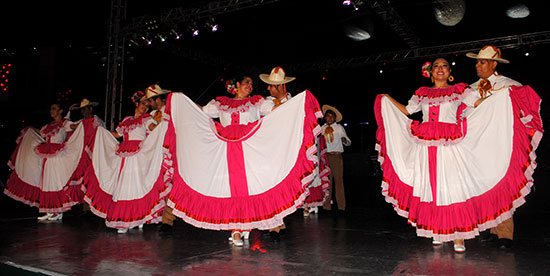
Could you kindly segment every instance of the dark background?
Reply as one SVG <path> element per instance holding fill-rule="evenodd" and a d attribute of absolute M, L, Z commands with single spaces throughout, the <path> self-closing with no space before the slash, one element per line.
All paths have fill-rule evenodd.
<path fill-rule="evenodd" d="M 266 87 L 256 75 L 269 72 L 272 67 L 280 65 L 284 68 L 303 63 L 368 56 L 373 54 L 409 49 L 408 45 L 375 13 L 364 4 L 356 11 L 342 5 L 342 1 L 315 0 L 281 1 L 216 16 L 220 31 L 212 34 L 203 29 L 198 37 L 192 37 L 187 33 L 179 40 L 170 39 L 162 44 L 156 39 L 150 47 L 128 44 L 124 69 L 124 99 L 157 81 L 162 88 L 183 92 L 202 106 L 212 98 L 226 93 L 220 80 L 238 71 L 244 71 L 256 77 L 255 93 L 267 95 Z M 23 127 L 29 125 L 39 127 L 50 121 L 48 110 L 51 104 L 59 101 L 64 104 L 77 103 L 84 97 L 101 103 L 96 112 L 102 118 L 105 105 L 107 34 L 111 1 L 64 1 L 10 1 L 2 4 L 2 34 L 0 38 L 0 64 L 11 64 L 8 92 L 0 92 L 1 113 L 0 120 L 0 134 L 2 138 L 2 162 L 6 163 L 15 146 L 15 139 Z M 359 205 L 367 203 L 382 204 L 383 197 L 368 190 L 381 184 L 377 179 L 377 163 L 373 161 L 376 124 L 373 117 L 373 105 L 376 94 L 389 93 L 404 104 L 418 87 L 430 84 L 429 80 L 421 76 L 420 68 L 427 59 L 395 62 L 382 60 L 378 63 L 335 68 L 313 67 L 299 72 L 287 71 L 287 75 L 298 78 L 288 86 L 293 95 L 308 88 L 321 103 L 336 106 L 343 114 L 346 129 L 353 145 L 346 149 L 346 188 L 352 204 Z M 505 10 L 520 1 L 466 1 L 466 12 L 459 24 L 449 27 L 441 24 L 434 18 L 433 7 L 437 1 L 393 0 L 390 4 L 419 39 L 421 47 L 436 46 L 545 31 L 549 31 L 548 10 L 542 1 L 522 1 L 530 10 L 529 17 L 520 19 L 506 17 Z M 528 44 L 503 50 L 503 57 L 510 60 L 511 64 L 500 64 L 497 69 L 499 73 L 533 87 L 543 99 L 541 111 L 544 123 L 549 119 L 545 96 L 550 87 L 547 80 L 550 43 Z M 205 5 L 208 1 L 158 1 L 152 2 L 128 1 L 127 19 L 145 15 L 156 16 L 175 7 L 193 8 Z M 460 54 L 443 56 L 455 64 L 452 74 L 457 82 L 472 83 L 478 79 L 475 73 L 475 61 Z M 541 207 L 548 190 L 544 185 L 543 177 L 550 169 L 546 156 L 547 147 L 544 138 L 537 152 L 539 165 L 535 177 Z M 353 41 L 345 35 L 345 27 L 351 24 L 360 25 L 371 24 L 372 38 L 365 41 Z M 133 114 L 132 103 L 128 99 L 123 105 L 123 115 Z M 6 165 L 0 179 L 5 182 L 9 173 Z M 185 24 L 180 24 L 173 26 L 184 32 Z"/>

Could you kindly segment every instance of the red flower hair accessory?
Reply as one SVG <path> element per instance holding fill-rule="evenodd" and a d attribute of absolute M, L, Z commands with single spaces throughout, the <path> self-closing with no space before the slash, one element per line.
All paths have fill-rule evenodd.
<path fill-rule="evenodd" d="M 135 103 L 139 103 L 141 100 L 145 95 L 145 93 L 141 91 L 138 91 L 134 93 L 131 97 L 132 102 Z"/>
<path fill-rule="evenodd" d="M 424 63 L 422 67 L 422 76 L 427 77 L 425 78 L 430 78 L 431 76 L 431 62 L 427 61 L 429 62 Z"/>
<path fill-rule="evenodd" d="M 237 89 L 235 80 L 233 79 L 226 81 L 225 86 L 228 92 L 234 95 L 237 93 Z"/>

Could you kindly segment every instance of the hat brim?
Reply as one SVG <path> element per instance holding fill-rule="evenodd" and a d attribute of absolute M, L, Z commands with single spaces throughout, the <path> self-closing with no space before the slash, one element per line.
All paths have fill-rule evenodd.
<path fill-rule="evenodd" d="M 326 111 L 331 110 L 336 114 L 336 118 L 335 120 L 336 122 L 340 122 L 343 118 L 342 114 L 334 107 L 333 107 L 329 105 L 323 105 L 322 108 L 323 115 L 325 115 Z"/>
<path fill-rule="evenodd" d="M 79 109 L 89 106 L 90 106 L 94 107 L 99 105 L 99 103 L 97 102 L 91 102 L 86 105 L 79 107 Z"/>
<path fill-rule="evenodd" d="M 283 84 L 288 83 L 296 79 L 295 77 L 285 77 L 285 79 L 281 81 L 274 81 L 269 79 L 269 74 L 260 74 L 259 76 L 262 81 L 268 84 L 275 85 Z"/>
<path fill-rule="evenodd" d="M 168 94 L 172 92 L 171 90 L 167 90 L 161 89 L 163 90 L 159 93 L 154 95 L 146 96 L 145 95 L 145 100 L 147 100 L 151 98 L 165 94 Z"/>
<path fill-rule="evenodd" d="M 467 57 L 477 59 L 481 59 L 494 60 L 499 62 L 506 63 L 506 64 L 511 63 L 507 60 L 502 58 L 493 58 L 479 57 L 477 54 L 469 52 L 469 53 L 466 54 Z"/>

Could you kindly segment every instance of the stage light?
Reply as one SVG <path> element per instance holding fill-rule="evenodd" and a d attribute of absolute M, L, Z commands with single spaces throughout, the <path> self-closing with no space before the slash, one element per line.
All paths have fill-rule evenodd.
<path fill-rule="evenodd" d="M 210 17 L 205 24 L 205 28 L 209 29 L 213 32 L 216 32 L 218 29 L 218 23 L 217 25 L 213 17 Z"/>
<path fill-rule="evenodd" d="M 171 29 L 170 32 L 174 37 L 177 41 L 178 40 L 181 38 L 182 34 L 178 33 L 175 29 Z"/>
<path fill-rule="evenodd" d="M 188 26 L 188 29 L 189 31 L 192 35 L 194 37 L 198 36 L 200 31 L 197 26 L 196 23 L 192 23 L 192 24 Z"/>
<path fill-rule="evenodd" d="M 455 66 L 456 64 L 457 63 L 453 61 L 451 64 L 453 65 L 451 66 Z"/>
<path fill-rule="evenodd" d="M 527 51 L 525 54 L 526 57 L 530 55 L 529 51 L 528 53 Z"/>
<path fill-rule="evenodd" d="M 157 34 L 158 39 L 162 42 L 165 42 L 166 40 L 166 36 L 164 36 L 161 34 Z"/>
<path fill-rule="evenodd" d="M 344 0 L 342 4 L 347 6 L 351 5 L 352 1 L 350 0 L 345 0 L 345 2 Z"/>
<path fill-rule="evenodd" d="M 148 46 L 152 44 L 152 39 L 147 36 L 148 35 L 145 35 L 141 36 L 141 39 L 145 41 L 146 45 Z"/>

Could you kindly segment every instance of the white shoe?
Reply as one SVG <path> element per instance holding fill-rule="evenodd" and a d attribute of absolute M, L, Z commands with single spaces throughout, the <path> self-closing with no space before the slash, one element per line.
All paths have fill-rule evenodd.
<path fill-rule="evenodd" d="M 140 224 L 138 227 L 139 230 L 142 230 L 144 226 L 144 224 Z"/>
<path fill-rule="evenodd" d="M 462 253 L 466 251 L 466 249 L 465 244 L 459 245 L 461 244 L 454 243 L 454 251 L 457 253 Z M 463 242 L 464 244 L 464 241 Z"/>
<path fill-rule="evenodd" d="M 121 228 L 123 229 L 119 229 L 118 228 L 117 233 L 122 234 L 127 233 L 128 232 L 128 228 Z"/>
<path fill-rule="evenodd" d="M 318 212 L 318 207 L 317 206 L 315 207 L 310 208 L 310 214 L 312 212 L 317 214 Z"/>
<path fill-rule="evenodd" d="M 52 221 L 61 220 L 63 216 L 63 213 L 56 213 L 58 214 L 53 214 L 48 218 L 47 219 L 48 221 Z"/>
<path fill-rule="evenodd" d="M 249 239 L 250 231 L 245 231 L 241 233 L 241 237 L 245 240 L 248 240 Z"/>
<path fill-rule="evenodd" d="M 310 212 L 309 208 L 304 208 L 303 213 L 303 215 L 304 217 L 308 217 L 310 213 Z"/>
<path fill-rule="evenodd" d="M 433 239 L 432 241 L 432 245 L 436 246 L 441 245 L 442 245 L 442 242 L 438 240 Z"/>
<path fill-rule="evenodd" d="M 38 217 L 37 218 L 38 221 L 44 221 L 49 219 L 49 218 L 55 214 L 51 213 L 46 213 L 45 215 Z"/>
<path fill-rule="evenodd" d="M 243 246 L 244 244 L 243 240 L 242 239 L 241 232 L 237 231 L 233 231 L 231 235 L 231 239 L 232 243 L 236 246 Z M 234 238 L 236 234 L 239 234 L 241 237 L 241 239 L 236 239 Z"/>

